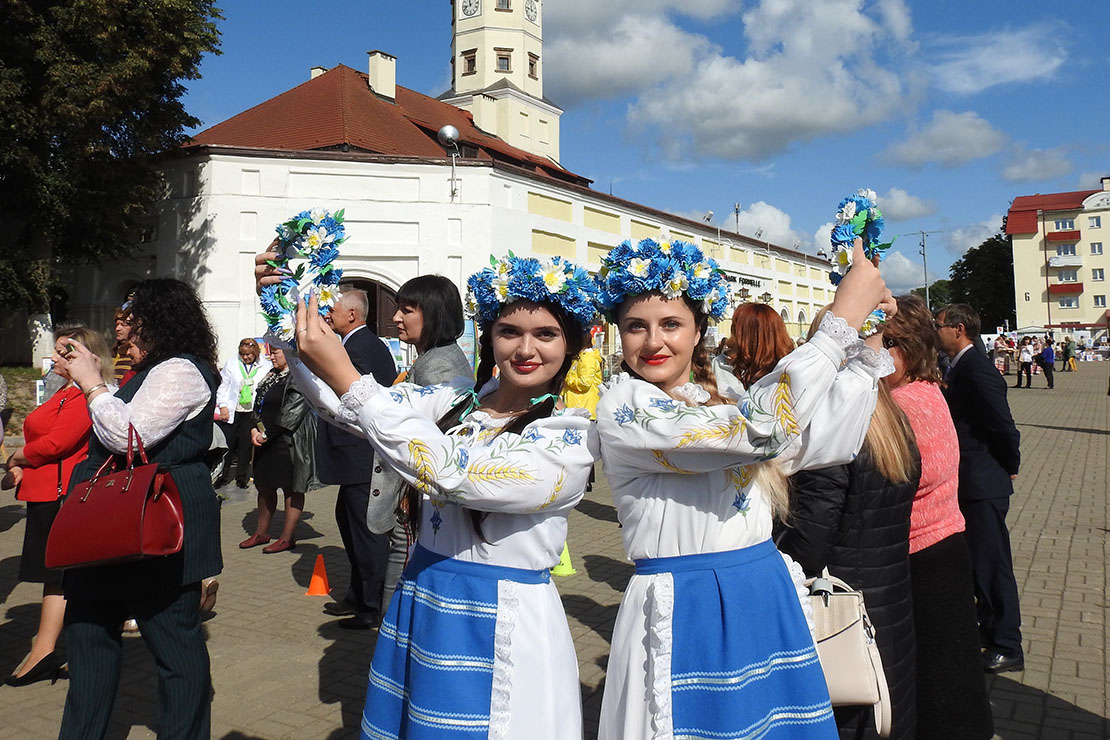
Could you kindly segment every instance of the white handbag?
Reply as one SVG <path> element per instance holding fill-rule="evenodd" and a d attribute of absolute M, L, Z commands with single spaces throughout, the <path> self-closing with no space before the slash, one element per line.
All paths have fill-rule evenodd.
<path fill-rule="evenodd" d="M 875 638 L 875 630 L 868 616 L 862 592 L 853 589 L 843 581 L 830 575 L 826 568 L 820 577 L 808 579 L 805 583 L 808 588 L 815 621 L 817 650 L 833 706 L 868 705 L 873 706 L 876 731 L 882 737 L 888 737 L 891 730 L 891 702 L 889 690 Z"/>

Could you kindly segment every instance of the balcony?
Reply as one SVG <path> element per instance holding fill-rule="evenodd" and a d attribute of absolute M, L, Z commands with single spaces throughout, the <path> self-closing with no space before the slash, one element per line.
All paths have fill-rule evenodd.
<path fill-rule="evenodd" d="M 1083 282 L 1070 282 L 1064 283 L 1050 284 L 1048 290 L 1050 295 L 1074 295 L 1083 293 Z"/>
<path fill-rule="evenodd" d="M 1078 255 L 1057 255 L 1049 258 L 1048 263 L 1050 268 L 1073 268 L 1082 266 L 1082 257 Z"/>
<path fill-rule="evenodd" d="M 1063 231 L 1047 232 L 1046 239 L 1050 242 L 1077 242 L 1081 239 L 1080 230 L 1067 230 Z"/>

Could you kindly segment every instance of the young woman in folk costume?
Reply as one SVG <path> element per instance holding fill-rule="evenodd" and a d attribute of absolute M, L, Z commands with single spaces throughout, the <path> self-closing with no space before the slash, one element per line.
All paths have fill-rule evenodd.
<path fill-rule="evenodd" d="M 362 727 L 362 738 L 439 738 L 470 737 L 580 739 L 582 727 L 577 662 L 564 611 L 547 569 L 558 563 L 567 529 L 567 514 L 581 498 L 599 446 L 587 411 L 557 408 L 557 397 L 572 359 L 581 350 L 595 311 L 593 281 L 586 271 L 557 257 L 544 264 L 535 259 L 510 257 L 470 277 L 468 305 L 482 327 L 477 381 L 473 388 L 449 385 L 380 387 L 370 376 L 360 378 L 313 304 L 298 309 L 297 335 L 301 364 L 293 367 L 300 384 L 328 418 L 368 438 L 374 447 L 419 493 L 408 514 L 420 524 L 415 549 L 384 617 L 371 667 Z"/>
<path fill-rule="evenodd" d="M 771 541 L 772 517 L 785 511 L 785 474 L 809 466 L 824 466 L 851 460 L 862 444 L 875 403 L 877 383 L 890 356 L 865 346 L 856 331 L 876 305 L 895 309 L 877 269 L 856 246 L 854 267 L 842 281 L 831 310 L 813 340 L 783 358 L 770 373 L 747 388 L 733 404 L 718 394 L 708 350 L 701 344 L 710 318 L 720 321 L 729 306 L 728 288 L 716 264 L 691 244 L 645 240 L 634 246 L 628 241 L 608 252 L 599 275 L 599 304 L 620 331 L 626 373 L 616 376 L 602 395 L 597 414 L 605 472 L 612 489 L 627 553 L 637 563 L 615 623 L 601 714 L 600 740 L 632 738 L 835 738 L 837 733 L 821 667 L 800 601 L 800 568 L 789 566 Z"/>

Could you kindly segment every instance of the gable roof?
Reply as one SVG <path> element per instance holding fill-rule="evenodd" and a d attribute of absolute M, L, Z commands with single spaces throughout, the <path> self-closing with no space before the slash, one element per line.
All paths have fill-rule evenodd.
<path fill-rule="evenodd" d="M 1100 190 L 1084 190 L 1061 193 L 1040 194 L 1016 197 L 1009 208 L 1006 224 L 1006 233 L 1010 235 L 1019 234 L 1029 234 L 1038 232 L 1037 212 L 1080 210 L 1085 199 Z"/>
<path fill-rule="evenodd" d="M 439 128 L 450 123 L 460 131 L 460 147 L 465 157 L 506 162 L 556 179 L 586 185 L 590 180 L 570 172 L 550 159 L 521 150 L 477 128 L 469 112 L 400 86 L 396 86 L 396 98 L 393 102 L 378 96 L 369 86 L 368 75 L 343 65 L 339 66 L 196 134 L 188 146 L 212 145 L 295 151 L 330 150 L 353 150 L 385 155 L 418 156 L 443 159 L 447 154 L 436 138 Z"/>

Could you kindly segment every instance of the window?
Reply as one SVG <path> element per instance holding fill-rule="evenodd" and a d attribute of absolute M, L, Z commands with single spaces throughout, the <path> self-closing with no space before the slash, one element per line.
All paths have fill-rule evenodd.
<path fill-rule="evenodd" d="M 790 323 L 790 316 L 788 311 L 785 308 L 780 311 L 780 315 L 784 323 Z"/>
<path fill-rule="evenodd" d="M 1060 298 L 1058 304 L 1060 308 L 1078 308 L 1078 298 L 1074 296 L 1066 296 Z"/>
<path fill-rule="evenodd" d="M 1103 244 L 1100 242 L 1091 242 L 1090 247 L 1090 253 L 1093 255 L 1103 255 Z"/>
<path fill-rule="evenodd" d="M 539 58 L 537 55 L 529 53 L 528 58 L 528 73 L 531 78 L 538 79 L 538 72 Z"/>
<path fill-rule="evenodd" d="M 1075 244 L 1061 244 L 1056 247 L 1057 255 L 1060 256 L 1075 256 L 1077 253 Z"/>
<path fill-rule="evenodd" d="M 1094 295 L 1094 306 L 1098 308 L 1105 308 L 1107 304 L 1106 303 L 1106 295 Z"/>
<path fill-rule="evenodd" d="M 1091 277 L 1092 281 L 1104 281 L 1104 268 L 1093 268 L 1091 272 Z"/>
<path fill-rule="evenodd" d="M 1078 282 L 1077 270 L 1073 269 L 1067 269 L 1059 271 L 1058 278 L 1061 283 L 1067 282 Z"/>
<path fill-rule="evenodd" d="M 1064 230 L 1073 230 L 1075 227 L 1075 223 L 1074 219 L 1059 219 L 1054 222 L 1055 226 L 1055 230 L 1059 231 Z"/>
<path fill-rule="evenodd" d="M 1088 224 L 1089 228 L 1096 229 L 1101 227 L 1101 216 L 1090 216 Z"/>
<path fill-rule="evenodd" d="M 463 68 L 462 75 L 471 75 L 476 73 L 476 50 L 470 50 L 462 52 Z"/>
<path fill-rule="evenodd" d="M 511 11 L 511 4 L 510 0 L 497 0 L 496 5 L 496 9 L 500 11 Z"/>
<path fill-rule="evenodd" d="M 511 49 L 496 49 L 496 70 L 499 72 L 511 72 Z"/>

